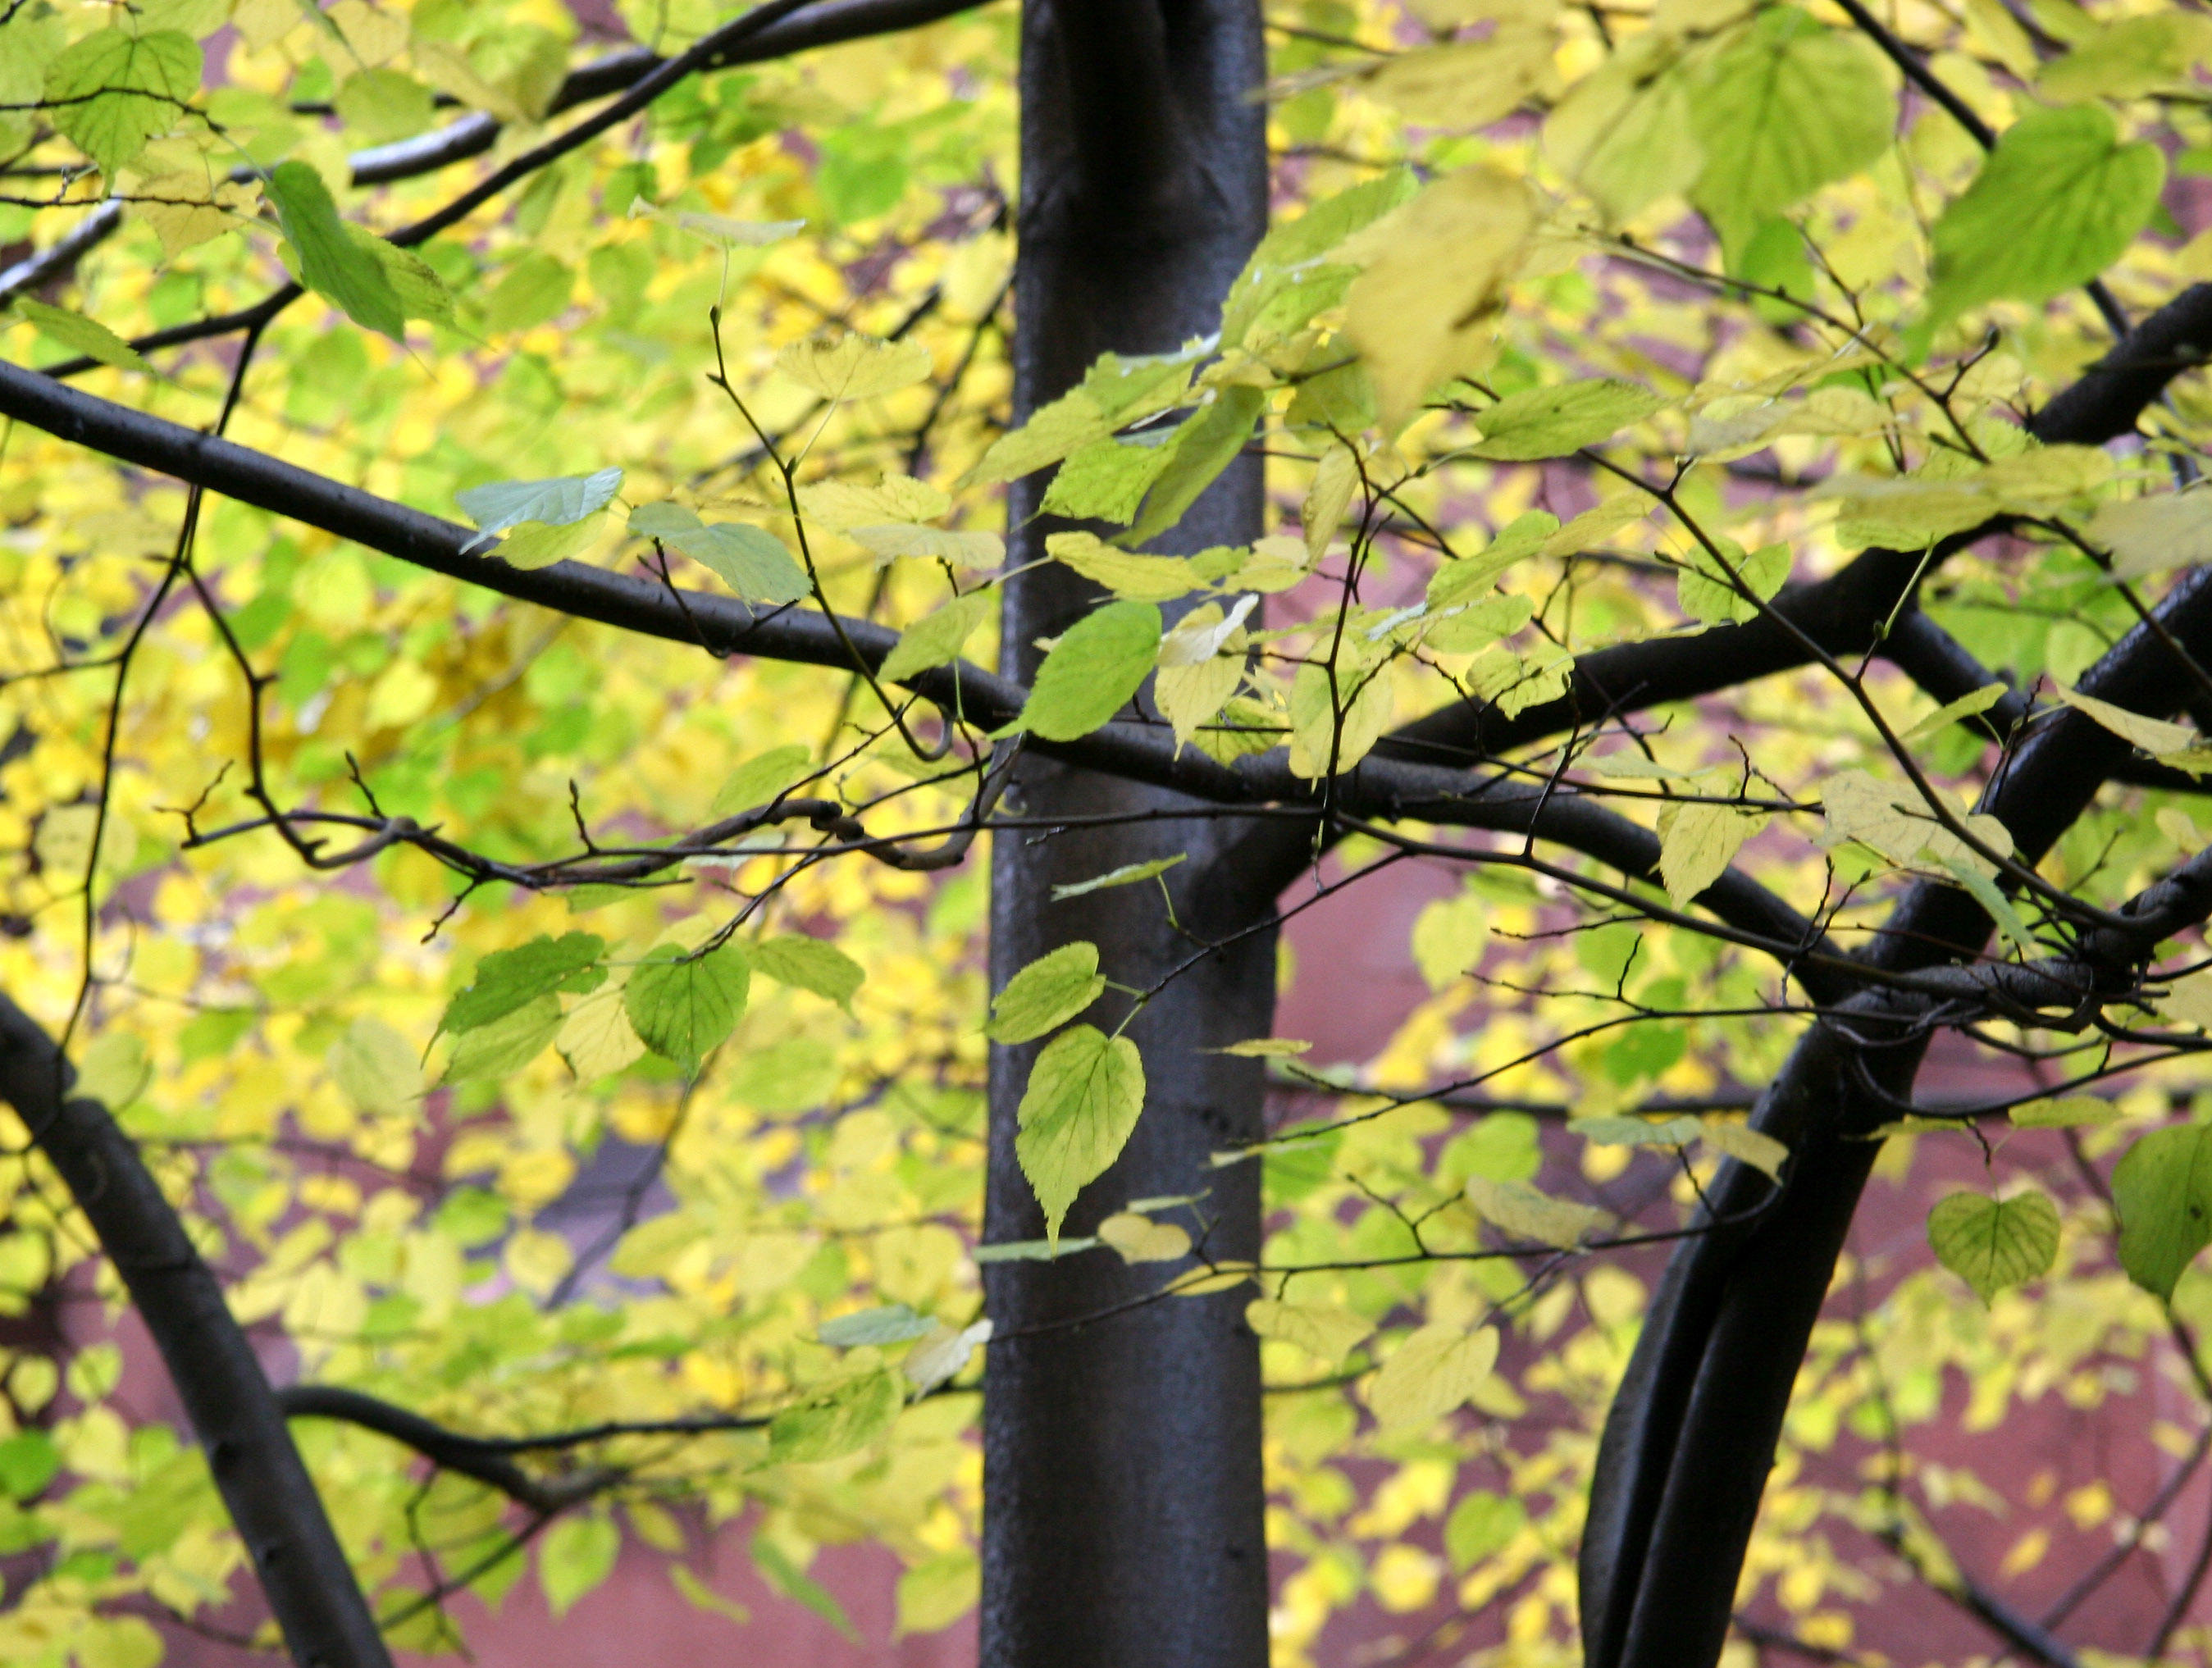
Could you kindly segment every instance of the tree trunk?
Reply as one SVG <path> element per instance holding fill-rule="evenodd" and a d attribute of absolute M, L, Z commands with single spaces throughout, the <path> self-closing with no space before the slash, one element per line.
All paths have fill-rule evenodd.
<path fill-rule="evenodd" d="M 981 1662 L 988 1668 L 1265 1668 L 1268 1647 L 1257 1343 L 1241 1319 L 1249 1289 L 1158 1301 L 1084 1323 L 1158 1286 L 1173 1269 L 1094 1251 L 1059 1262 L 993 1265 L 986 1285 L 995 1327 L 986 1382 Z M 1016 419 L 1066 391 L 1101 354 L 1166 352 L 1218 328 L 1219 302 L 1266 226 L 1267 190 L 1260 10 L 1252 0 L 1029 0 L 1023 23 L 1022 191 L 1016 289 Z M 1189 1223 L 1213 1259 L 1253 1259 L 1260 1240 L 1257 1165 L 1212 1169 L 1208 1155 L 1261 1133 L 1261 1063 L 1199 1052 L 1268 1032 L 1274 987 L 1274 934 L 1259 930 L 1204 959 L 1146 1008 L 1127 1032 L 1142 1051 L 1149 1087 L 1144 1113 L 1121 1158 L 1078 1198 L 1064 1232 L 1080 1235 L 1134 1198 L 1205 1194 Z M 1200 816 L 998 840 L 993 856 L 993 985 L 1058 944 L 1092 940 L 1109 979 L 1139 989 L 1267 913 L 1271 900 L 1240 900 L 1208 858 L 1227 843 L 1225 828 Z M 1018 1109 L 1038 1043 L 993 1052 L 986 1240 L 1039 1238 L 1042 1215 L 1015 1158 Z M 1030 756 L 1019 767 L 1012 798 L 1028 816 L 1074 819 L 1200 807 L 1170 795 Z M 1006 585 L 1001 670 L 1026 682 L 1042 657 L 1035 643 L 1080 619 L 1099 594 L 1069 569 L 1048 565 Z M 1251 540 L 1263 531 L 1261 470 L 1256 457 L 1236 464 L 1155 548 L 1177 553 Z M 1187 852 L 1170 877 L 1182 931 L 1170 924 L 1156 889 L 1111 889 L 1054 904 L 1049 888 L 1134 862 Z M 1042 557 L 1042 479 L 1018 482 L 1010 500 L 1010 566 Z M 1110 1028 L 1127 1014 L 1128 998 L 1109 991 L 1091 1018 Z"/>

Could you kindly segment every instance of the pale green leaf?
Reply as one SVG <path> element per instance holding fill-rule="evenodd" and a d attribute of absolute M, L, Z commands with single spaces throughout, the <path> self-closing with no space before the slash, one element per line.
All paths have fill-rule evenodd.
<path fill-rule="evenodd" d="M 788 345 L 776 355 L 776 369 L 826 401 L 863 399 L 893 391 L 927 378 L 932 371 L 932 356 L 926 343 L 912 339 L 891 343 L 852 332 L 814 337 Z"/>
<path fill-rule="evenodd" d="M 453 998 L 440 1022 L 439 1030 L 457 1034 L 489 1023 L 542 997 L 561 992 L 584 992 L 596 988 L 605 980 L 605 940 L 589 932 L 573 931 L 556 937 L 541 936 L 515 948 L 491 952 L 477 961 L 471 985 Z"/>
<path fill-rule="evenodd" d="M 994 1041 L 1012 1045 L 1035 1040 L 1084 1011 L 1103 992 L 1107 982 L 1098 973 L 1098 950 L 1093 943 L 1079 941 L 1061 946 L 1024 967 L 1009 980 L 994 1001 L 986 1033 Z"/>
<path fill-rule="evenodd" d="M 1603 1210 L 1554 1198 L 1526 1183 L 1471 1176 L 1463 1187 L 1469 1203 L 1479 1216 L 1510 1238 L 1533 1241 L 1564 1249 L 1572 1247 L 1609 1220 Z"/>
<path fill-rule="evenodd" d="M 813 755 L 810 749 L 800 743 L 787 743 L 752 758 L 732 773 L 714 800 L 711 810 L 716 817 L 728 817 L 772 802 L 813 773 Z"/>
<path fill-rule="evenodd" d="M 1129 1138 L 1143 1107 L 1146 1076 L 1137 1046 L 1125 1037 L 1109 1037 L 1088 1024 L 1072 1028 L 1048 1043 L 1038 1056 L 1018 1111 L 1017 1157 L 1044 1211 L 1048 1239 L 1056 1239 L 1066 1214 L 1082 1188 L 1109 1168 Z"/>
<path fill-rule="evenodd" d="M 564 1615 L 582 1598 L 602 1583 L 612 1571 L 620 1547 L 620 1532 L 611 1519 L 599 1515 L 568 1515 L 557 1519 L 544 1537 L 538 1550 L 539 1578 L 551 1612 L 557 1618 Z"/>
<path fill-rule="evenodd" d="M 149 140 L 167 133 L 181 120 L 185 105 L 198 92 L 203 64 L 200 49 L 190 36 L 173 30 L 153 29 L 142 35 L 118 26 L 92 32 L 65 48 L 47 64 L 45 82 L 47 118 L 110 178 L 139 155 Z"/>
<path fill-rule="evenodd" d="M 1765 814 L 1723 804 L 1690 801 L 1668 806 L 1662 815 L 1660 871 L 1669 900 L 1678 910 L 1686 907 L 1725 872 L 1741 846 L 1765 825 Z"/>
<path fill-rule="evenodd" d="M 989 616 L 992 598 L 988 590 L 980 590 L 956 596 L 906 629 L 879 666 L 879 676 L 887 682 L 901 682 L 921 672 L 956 661 L 974 630 Z"/>
<path fill-rule="evenodd" d="M 343 1035 L 329 1047 L 325 1058 L 338 1088 L 358 1109 L 373 1116 L 397 1117 L 413 1113 L 422 1090 L 422 1074 L 416 1049 L 395 1028 L 372 1014 L 355 1018 Z"/>
<path fill-rule="evenodd" d="M 2181 567 L 2212 564 L 2212 491 L 2200 490 L 2108 502 L 2097 508 L 2086 528 L 2088 537 L 2110 553 L 2114 579 L 2134 579 Z"/>
<path fill-rule="evenodd" d="M 1434 1323 L 1419 1328 L 1396 1346 L 1367 1387 L 1367 1404 L 1383 1428 L 1427 1424 L 1467 1402 L 1490 1376 L 1498 1355 L 1499 1339 L 1495 1329 L 1483 1326 L 1470 1332 L 1447 1323 Z"/>
<path fill-rule="evenodd" d="M 1169 601 L 1183 596 L 1204 582 L 1191 558 L 1133 553 L 1106 544 L 1091 532 L 1076 531 L 1048 534 L 1046 543 L 1048 555 L 1123 599 L 1152 603 Z"/>
<path fill-rule="evenodd" d="M 837 1348 L 891 1344 L 921 1338 L 937 1330 L 939 1324 L 930 1317 L 919 1314 L 905 1303 L 896 1303 L 842 1314 L 821 1324 L 816 1334 L 820 1343 Z"/>
<path fill-rule="evenodd" d="M 1661 409 L 1668 402 L 1641 385 L 1611 379 L 1591 379 L 1513 393 L 1474 416 L 1481 437 L 1468 448 L 1472 455 L 1495 461 L 1535 461 L 1565 456 L 1603 440 Z"/>
<path fill-rule="evenodd" d="M 1019 719 L 1012 728 L 1027 731 L 1049 741 L 1070 741 L 1087 735 L 1109 721 L 1133 698 L 1154 664 L 1162 636 L 1161 615 L 1153 604 L 1123 600 L 1101 607 L 1069 628 L 1047 654 Z"/>
<path fill-rule="evenodd" d="M 2008 693 L 2007 686 L 2000 682 L 1984 686 L 1942 705 L 1904 731 L 1899 738 L 1909 743 L 1935 735 L 1952 725 L 1988 711 Z"/>
<path fill-rule="evenodd" d="M 1164 444 L 1123 444 L 1109 438 L 1093 441 L 1077 449 L 1061 464 L 1047 491 L 1042 507 L 1046 513 L 1075 519 L 1098 519 L 1125 526 L 1133 519 L 1145 496 L 1176 454 L 1173 446 Z"/>
<path fill-rule="evenodd" d="M 754 965 L 759 972 L 786 985 L 816 994 L 849 1010 L 852 998 L 865 980 L 864 968 L 836 947 L 820 939 L 803 935 L 787 935 L 762 941 L 750 949 Z"/>
<path fill-rule="evenodd" d="M 156 374 L 155 367 L 125 341 L 95 319 L 27 297 L 18 297 L 13 307 L 45 337 L 78 354 L 117 367 Z"/>
<path fill-rule="evenodd" d="M 1968 1192 L 1954 1192 L 1937 1203 L 1928 1218 L 1928 1240 L 1940 1263 L 1962 1277 L 1986 1305 L 1999 1292 L 2044 1275 L 2055 1261 L 2060 1234 L 2060 1216 L 2051 1199 L 2039 1191 L 2030 1190 L 2002 1200 Z"/>
<path fill-rule="evenodd" d="M 1710 1114 L 1701 1119 L 1703 1140 L 1714 1149 L 1767 1175 L 1771 1180 L 1779 1181 L 1781 1167 L 1790 1154 L 1785 1143 L 1739 1119 Z"/>
<path fill-rule="evenodd" d="M 1411 949 L 1416 965 L 1431 992 L 1442 992 L 1474 968 L 1482 958 L 1488 937 L 1488 909 L 1473 891 L 1463 889 L 1449 897 L 1429 901 L 1416 916 L 1411 934 Z"/>
<path fill-rule="evenodd" d="M 1171 857 L 1125 864 L 1083 882 L 1054 885 L 1050 892 L 1055 902 L 1099 890 L 1135 883 L 1157 876 L 1185 860 L 1188 852 L 1178 852 Z"/>
<path fill-rule="evenodd" d="M 456 500 L 487 539 L 527 522 L 561 526 L 578 522 L 605 507 L 620 485 L 623 471 L 618 467 L 606 468 L 589 475 L 489 483 L 456 493 Z"/>
<path fill-rule="evenodd" d="M 1328 1367 L 1334 1367 L 1373 1331 L 1373 1323 L 1345 1308 L 1332 1304 L 1298 1302 L 1261 1297 L 1247 1304 L 1246 1322 L 1260 1337 L 1291 1343 Z"/>

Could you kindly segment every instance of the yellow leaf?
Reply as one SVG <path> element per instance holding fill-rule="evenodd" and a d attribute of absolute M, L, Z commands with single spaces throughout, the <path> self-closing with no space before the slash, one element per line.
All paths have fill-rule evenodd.
<path fill-rule="evenodd" d="M 1504 286 L 1525 258 L 1540 220 L 1534 199 L 1526 183 L 1488 167 L 1480 165 L 1445 176 L 1348 242 L 1345 253 L 1367 264 L 1347 294 L 1347 329 L 1366 360 L 1386 427 L 1401 428 L 1431 391 L 1450 378 L 1478 373 L 1495 360 L 1493 319 Z"/>
<path fill-rule="evenodd" d="M 1606 1211 L 1554 1198 L 1528 1184 L 1473 1176 L 1465 1184 L 1465 1195 L 1478 1215 L 1506 1235 L 1562 1248 L 1571 1248 L 1608 1221 Z"/>
<path fill-rule="evenodd" d="M 799 488 L 800 512 L 809 522 L 835 531 L 845 532 L 857 527 L 907 522 L 929 522 L 944 515 L 951 506 L 951 500 L 939 489 L 905 475 L 885 475 L 873 486 L 865 487 L 842 481 L 828 480 Z"/>
<path fill-rule="evenodd" d="M 412 1113 L 422 1090 L 422 1075 L 416 1051 L 404 1036 L 378 1016 L 363 1016 L 354 1020 L 343 1036 L 331 1045 L 325 1058 L 338 1087 L 360 1111 L 375 1116 L 404 1116 Z"/>
<path fill-rule="evenodd" d="M 603 986 L 583 998 L 565 1016 L 555 1044 L 580 1083 L 589 1083 L 623 1069 L 642 1057 L 646 1050 L 629 1020 L 623 1003 L 624 970 L 620 970 Z"/>
<path fill-rule="evenodd" d="M 2114 578 L 2132 579 L 2183 567 L 2196 567 L 2212 561 L 2212 490 L 2158 495 L 2105 504 L 2092 516 L 2087 529 L 2088 538 L 2111 553 Z"/>
<path fill-rule="evenodd" d="M 1132 553 L 1106 544 L 1095 535 L 1083 531 L 1050 534 L 1046 540 L 1048 555 L 1124 599 L 1144 602 L 1164 602 L 1182 597 L 1202 583 L 1189 558 Z"/>
<path fill-rule="evenodd" d="M 1358 462 L 1350 448 L 1340 442 L 1329 446 L 1317 465 L 1301 511 L 1304 540 L 1309 562 L 1320 562 L 1359 482 Z"/>
<path fill-rule="evenodd" d="M 1417 123 L 1462 129 L 1485 127 L 1511 113 L 1549 77 L 1554 40 L 1549 22 L 1508 20 L 1486 38 L 1418 49 L 1392 57 L 1364 79 L 1367 93 Z"/>
<path fill-rule="evenodd" d="M 1765 824 L 1765 815 L 1724 804 L 1688 801 L 1670 805 L 1662 813 L 1660 869 L 1668 898 L 1677 909 L 1687 905 L 1722 876 L 1741 845 Z"/>
<path fill-rule="evenodd" d="M 1096 1229 L 1096 1237 L 1118 1253 L 1127 1264 L 1178 1260 L 1189 1254 L 1191 1241 L 1187 1231 L 1176 1224 L 1158 1222 L 1140 1214 L 1124 1211 L 1108 1216 Z"/>
<path fill-rule="evenodd" d="M 1350 770 L 1369 752 L 1389 725 L 1395 711 L 1395 696 L 1387 667 L 1356 669 L 1347 663 L 1339 663 L 1333 684 L 1328 667 L 1313 664 L 1302 664 L 1293 680 L 1290 699 L 1291 732 L 1289 767 L 1293 774 L 1310 780 Z"/>
<path fill-rule="evenodd" d="M 386 668 L 372 687 L 364 721 L 371 729 L 408 725 L 428 712 L 438 694 L 438 681 L 416 662 L 401 658 Z"/>
<path fill-rule="evenodd" d="M 1701 1138 L 1715 1149 L 1778 1180 L 1780 1167 L 1789 1155 L 1789 1149 L 1781 1142 L 1735 1119 L 1710 1115 L 1701 1119 Z"/>
<path fill-rule="evenodd" d="M 2200 740 L 2197 731 L 2189 726 L 2166 722 L 2135 713 L 2059 685 L 2056 691 L 2060 700 L 2084 713 L 2104 728 L 2145 752 L 2158 755 L 2184 752 Z"/>
<path fill-rule="evenodd" d="M 786 346 L 775 359 L 777 370 L 827 401 L 868 398 L 906 387 L 929 376 L 933 367 L 931 353 L 924 343 L 913 340 L 889 343 L 854 332 L 839 335 L 824 333 Z"/>
<path fill-rule="evenodd" d="M 1498 1356 L 1500 1340 L 1493 1328 L 1481 1327 L 1470 1333 L 1449 1324 L 1433 1323 L 1416 1331 L 1395 1348 L 1366 1389 L 1368 1404 L 1383 1428 L 1428 1423 L 1464 1404 L 1491 1374 Z"/>
<path fill-rule="evenodd" d="M 1327 1365 L 1335 1366 L 1373 1331 L 1372 1324 L 1350 1311 L 1334 1305 L 1297 1303 L 1261 1297 L 1247 1305 L 1246 1321 L 1260 1337 L 1291 1343 Z"/>
<path fill-rule="evenodd" d="M 1482 959 L 1488 932 L 1487 910 L 1474 894 L 1463 889 L 1451 897 L 1430 901 L 1417 915 L 1411 934 L 1411 950 L 1416 964 L 1431 991 L 1440 992 L 1473 969 Z"/>

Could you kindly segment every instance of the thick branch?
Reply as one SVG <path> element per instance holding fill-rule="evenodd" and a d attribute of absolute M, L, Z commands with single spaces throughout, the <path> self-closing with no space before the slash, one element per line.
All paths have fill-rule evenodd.
<path fill-rule="evenodd" d="M 67 1095 L 76 1073 L 39 1026 L 6 998 L 0 996 L 0 1097 L 16 1110 L 40 1149 L 64 1179 L 127 1289 L 179 1392 L 220 1493 L 246 1546 L 293 1659 L 302 1668 L 389 1668 L 389 1655 L 250 1343 L 231 1313 L 221 1288 L 132 1142 L 99 1102 Z"/>

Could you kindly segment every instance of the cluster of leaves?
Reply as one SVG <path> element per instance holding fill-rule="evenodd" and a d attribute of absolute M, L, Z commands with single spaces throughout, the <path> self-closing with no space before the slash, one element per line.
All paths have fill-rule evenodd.
<path fill-rule="evenodd" d="M 1741 1117 L 1819 1004 L 1792 990 L 1812 960 L 1868 943 L 1891 902 L 1934 880 L 1968 891 L 2002 930 L 1991 966 L 2049 961 L 2106 911 L 2197 854 L 2195 728 L 2130 713 L 2075 687 L 2205 549 L 2211 497 L 2172 488 L 2212 413 L 2179 384 L 2146 444 L 2039 445 L 2021 420 L 2100 353 L 2100 277 L 2138 316 L 2206 262 L 2164 221 L 2167 167 L 2212 140 L 2195 67 L 2212 51 L 2191 14 L 1978 5 L 1882 44 L 1823 9 L 1666 0 L 1648 15 L 1426 0 L 1412 12 L 1311 0 L 1285 12 L 1274 131 L 1287 203 L 1224 306 L 1218 335 L 1163 355 L 1102 360 L 1075 390 L 1002 433 L 1012 19 L 995 14 L 690 81 L 419 238 L 451 171 L 378 186 L 358 153 L 427 132 L 444 103 L 503 135 L 493 167 L 556 129 L 562 77 L 587 54 L 545 8 L 172 0 L 111 15 L 18 8 L 0 26 L 13 231 L 44 247 L 115 205 L 74 288 L 15 302 L 10 349 L 89 386 L 438 514 L 457 507 L 512 574 L 573 563 L 631 569 L 772 621 L 784 610 L 890 622 L 891 646 L 822 667 L 714 658 L 505 600 L 16 429 L 1 482 L 0 986 L 49 1014 L 71 1014 L 88 1088 L 120 1113 L 233 1283 L 242 1320 L 283 1335 L 308 1378 L 358 1387 L 466 1433 L 630 1429 L 554 1448 L 519 1502 L 479 1477 L 396 1467 L 383 1437 L 329 1422 L 298 1428 L 395 1641 L 455 1643 L 452 1594 L 497 1604 L 527 1567 L 563 1611 L 611 1570 L 623 1535 L 668 1554 L 677 1586 L 711 1607 L 684 1559 L 739 1522 L 772 1585 L 836 1614 L 805 1572 L 823 1544 L 872 1537 L 901 1557 L 900 1625 L 945 1625 L 972 1598 L 978 1469 L 968 1430 L 991 1257 L 1113 1256 L 1159 1268 L 1161 1298 L 1236 1287 L 1265 1343 L 1280 1650 L 1311 1660 L 1334 1617 L 1370 1601 L 1444 1619 L 1496 1607 L 1501 1663 L 1564 1659 L 1589 1438 L 1644 1302 L 1613 1253 L 1665 1240 L 1729 1158 L 1779 1175 L 1789 1155 Z M 1817 1341 L 1753 1560 L 1794 1638 L 1850 1644 L 1872 1577 L 1844 1568 L 1826 1521 L 1894 1536 L 1948 1571 L 1904 1431 L 1939 1418 L 1941 1373 L 1962 1368 L 1979 1416 L 2175 1361 L 2211 1293 L 2200 1123 L 2175 1121 L 2212 1020 L 2193 937 L 2116 992 L 2085 1035 L 2074 1016 L 1987 1004 L 1946 1016 L 1998 1085 L 1973 1118 L 1899 1107 L 1895 1180 L 1924 1189 L 1912 1153 L 2009 1115 L 1984 1183 L 1939 1199 L 1929 1218 L 1940 1271 L 1882 1266 L 1871 1313 Z M 1103 732 L 1314 811 L 1321 895 L 1418 863 L 1447 875 L 1408 953 L 1431 992 L 1372 1059 L 1304 1064 L 1294 1040 L 1248 1039 L 1286 1083 L 1256 1267 L 1205 1254 L 1206 1180 L 1064 1236 L 1070 1206 L 1128 1139 L 1148 1075 L 1095 945 L 1069 945 L 1019 972 L 985 1016 L 974 857 L 1016 747 L 1081 749 Z M 38 1578 L 0 1619 L 9 1660 L 151 1661 L 141 1617 L 218 1607 L 241 1573 L 204 1465 L 115 1400 L 105 1343 L 6 1361 L 0 1544 L 37 1554 Z M 1417 761 L 1459 770 L 1449 798 L 1404 792 L 1392 728 L 1423 713 L 1539 713 L 1572 688 L 1577 657 L 1771 619 L 1791 579 L 1811 580 L 1874 546 L 1926 552 L 1925 614 L 2002 678 L 1942 698 L 1882 663 L 1811 654 L 1720 705 L 1584 712 L 1565 738 Z M 1005 545 L 991 527 L 1003 483 L 1050 470 L 1048 555 L 1102 593 L 1010 710 L 984 717 L 945 669 L 988 658 Z M 2021 863 L 1977 794 L 2049 715 L 2069 707 L 2148 756 L 2045 861 Z M 0 1284 L 24 1305 L 117 1294 L 15 1131 Z M 1019 1155 L 1048 1237 L 978 1246 L 985 1042 L 1045 1040 L 1020 1110 Z M 1251 545 L 1166 557 L 1140 549 L 1262 446 L 1280 528 Z M 149 334 L 256 303 L 295 279 L 312 297 L 234 343 L 162 358 Z M 1838 1430 L 1893 1446 L 1879 1486 L 1823 1483 Z M 624 10 L 664 53 L 720 21 L 704 3 Z M 1802 943 L 1730 913 L 1730 885 L 1782 900 Z M 1152 908 L 1177 878 L 1150 864 L 1094 877 Z M 1560 838 L 1553 807 L 1604 812 L 1627 846 Z M 1475 763 L 1525 822 L 1483 821 Z M 1954 551 L 1944 543 L 2000 520 L 2012 537 Z"/>

